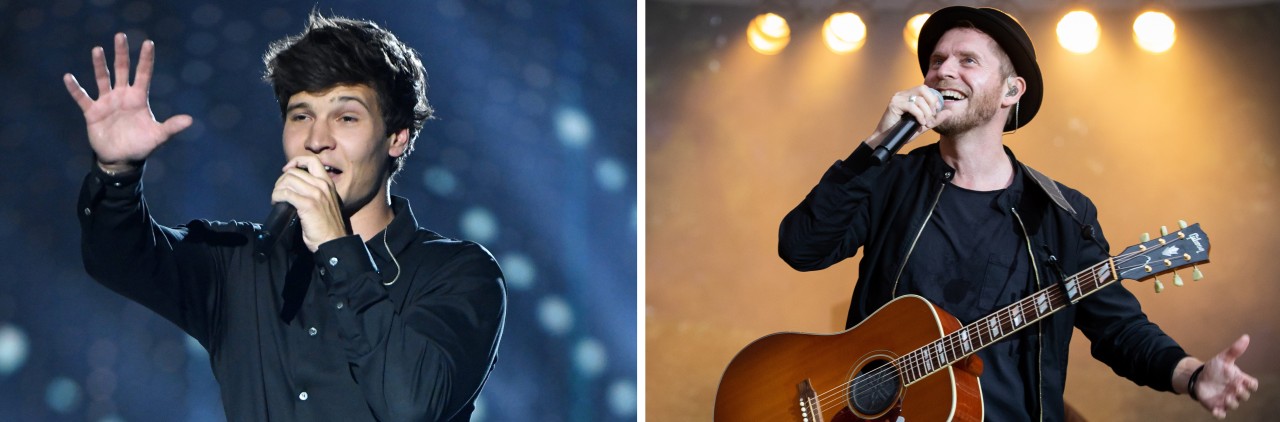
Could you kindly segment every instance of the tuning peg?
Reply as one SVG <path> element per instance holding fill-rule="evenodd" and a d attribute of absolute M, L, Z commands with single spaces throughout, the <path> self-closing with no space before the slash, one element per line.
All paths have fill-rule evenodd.
<path fill-rule="evenodd" d="M 1168 231 L 1167 226 L 1162 225 L 1161 228 L 1161 236 L 1166 236 L 1168 235 Z"/>
<path fill-rule="evenodd" d="M 1145 232 L 1140 235 L 1140 241 L 1145 243 L 1146 242 L 1150 241 L 1150 234 Z"/>
<path fill-rule="evenodd" d="M 1174 285 L 1180 287 L 1184 286 L 1184 284 L 1183 280 L 1177 272 L 1174 272 Z"/>
<path fill-rule="evenodd" d="M 1192 278 L 1193 276 L 1193 281 L 1198 281 L 1202 279 L 1204 277 L 1202 272 L 1198 269 L 1198 266 L 1194 265 L 1193 266 L 1193 271 Z"/>
<path fill-rule="evenodd" d="M 1162 292 L 1164 290 L 1164 286 L 1162 282 L 1157 278 L 1154 278 L 1154 289 L 1157 294 Z"/>
<path fill-rule="evenodd" d="M 1187 228 L 1188 226 L 1187 222 L 1184 220 L 1179 220 L 1178 223 L 1179 223 L 1179 227 L 1183 229 Z"/>

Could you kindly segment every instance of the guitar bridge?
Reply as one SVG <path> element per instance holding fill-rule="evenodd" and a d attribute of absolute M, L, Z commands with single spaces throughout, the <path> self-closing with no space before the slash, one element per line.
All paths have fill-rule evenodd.
<path fill-rule="evenodd" d="M 804 422 L 822 422 L 823 420 L 821 407 L 815 391 L 813 389 L 809 380 L 807 378 L 797 385 L 799 406 L 801 419 Z"/>

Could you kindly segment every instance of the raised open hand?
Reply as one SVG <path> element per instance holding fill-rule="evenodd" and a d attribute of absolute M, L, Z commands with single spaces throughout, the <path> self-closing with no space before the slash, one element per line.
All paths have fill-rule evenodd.
<path fill-rule="evenodd" d="M 114 38 L 115 57 L 114 61 L 115 81 L 112 87 L 103 47 L 95 47 L 92 51 L 95 75 L 99 95 L 96 101 L 89 96 L 72 74 L 66 73 L 63 78 L 66 89 L 84 113 L 90 144 L 97 157 L 98 165 L 107 171 L 116 172 L 135 169 L 154 151 L 172 136 L 192 125 L 192 117 L 188 115 L 173 116 L 161 123 L 156 120 L 149 106 L 148 93 L 154 62 L 154 43 L 149 40 L 143 42 L 133 85 L 129 84 L 130 62 L 127 39 L 124 33 L 117 33 Z"/>
<path fill-rule="evenodd" d="M 1247 350 L 1250 339 L 1248 335 L 1244 335 L 1226 349 L 1205 363 L 1196 383 L 1194 384 L 1199 402 L 1215 416 L 1220 419 L 1225 418 L 1228 411 L 1234 410 L 1243 402 L 1249 399 L 1250 395 L 1258 389 L 1258 380 L 1242 371 L 1234 362 Z"/>

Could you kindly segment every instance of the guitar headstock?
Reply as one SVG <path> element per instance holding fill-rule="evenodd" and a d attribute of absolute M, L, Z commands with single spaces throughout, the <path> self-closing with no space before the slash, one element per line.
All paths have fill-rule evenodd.
<path fill-rule="evenodd" d="M 1121 278 L 1136 280 L 1142 280 L 1173 271 L 1177 269 L 1209 261 L 1209 240 L 1198 224 L 1188 226 L 1185 222 L 1180 221 L 1181 230 L 1170 233 L 1162 226 L 1162 237 L 1148 240 L 1145 234 L 1142 242 L 1127 248 L 1114 259 Z M 1193 280 L 1198 280 L 1203 277 L 1198 268 L 1193 269 Z M 1163 283 L 1155 278 L 1157 294 L 1163 290 Z M 1180 276 L 1175 273 L 1174 283 L 1179 286 L 1183 284 Z"/>

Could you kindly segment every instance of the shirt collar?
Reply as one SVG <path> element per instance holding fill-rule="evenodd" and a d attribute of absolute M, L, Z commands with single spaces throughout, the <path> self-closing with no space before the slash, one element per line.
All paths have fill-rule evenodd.
<path fill-rule="evenodd" d="M 416 219 L 413 214 L 408 200 L 399 196 L 391 195 L 391 207 L 394 214 L 393 219 L 383 231 L 366 242 L 366 246 L 372 253 L 380 258 L 389 260 L 388 247 L 392 254 L 398 255 L 408 248 L 415 238 L 418 225 Z"/>

